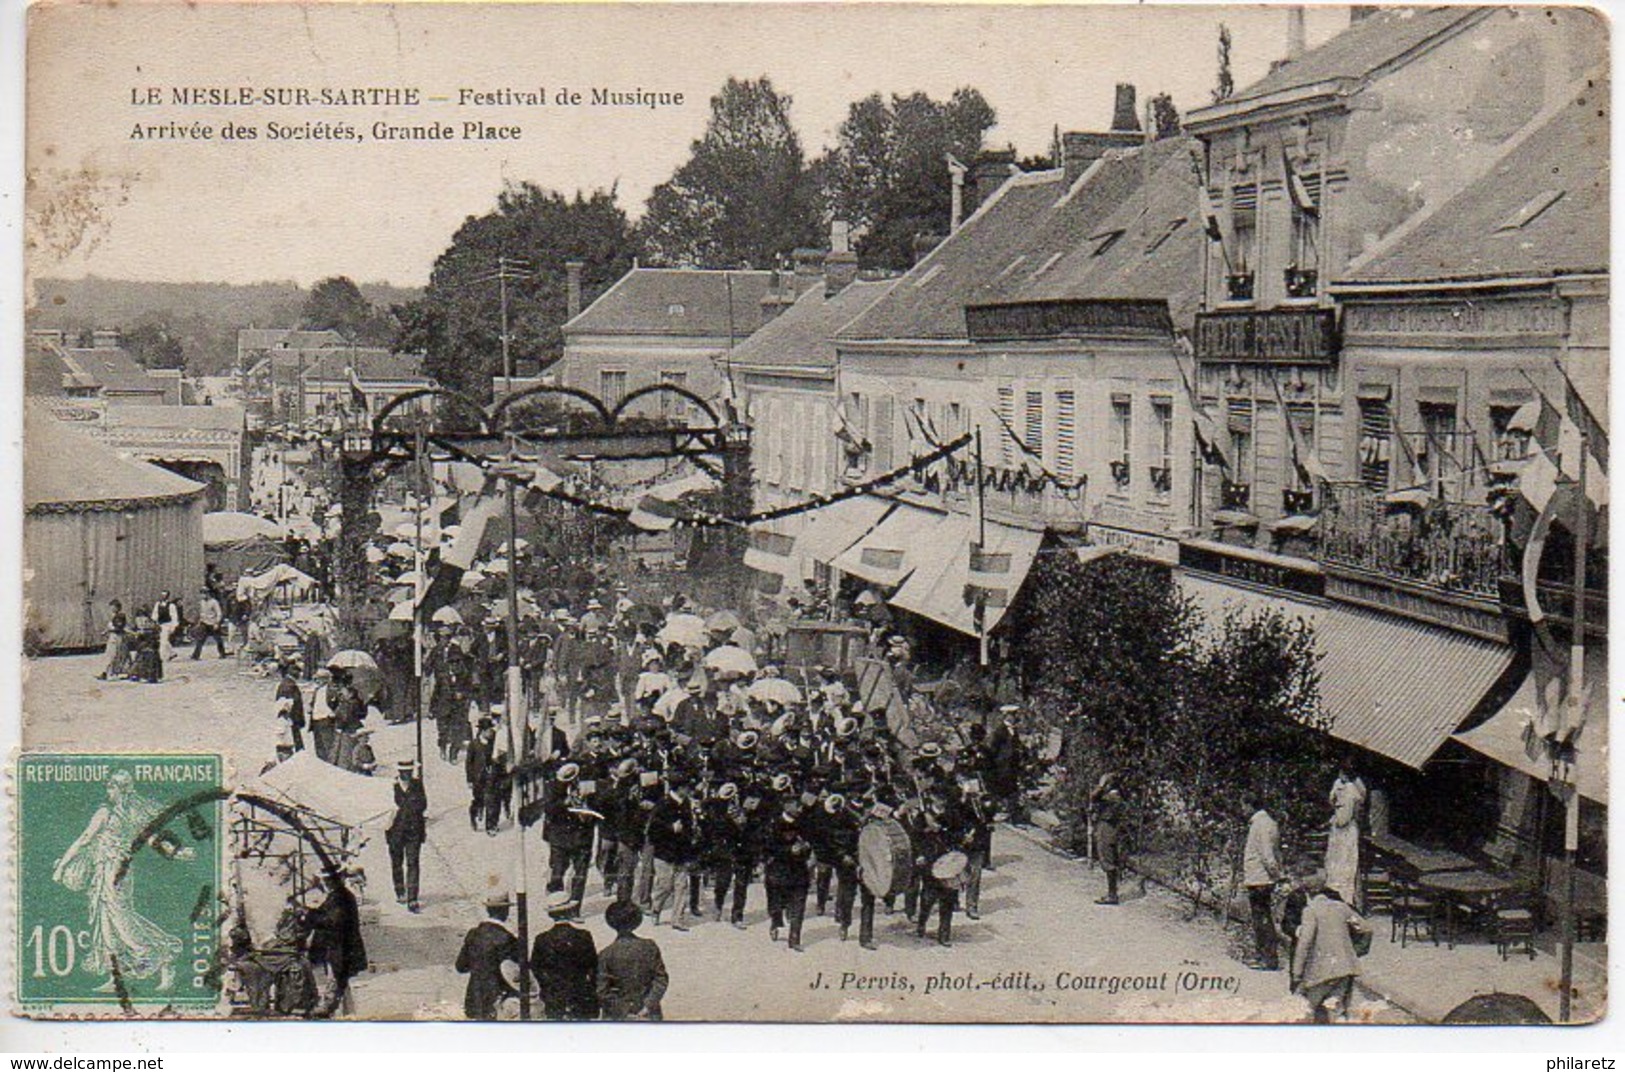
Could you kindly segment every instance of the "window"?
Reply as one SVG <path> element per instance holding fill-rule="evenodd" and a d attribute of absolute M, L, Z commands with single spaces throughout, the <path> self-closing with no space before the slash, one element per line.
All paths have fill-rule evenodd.
<path fill-rule="evenodd" d="M 1229 270 L 1233 280 L 1230 297 L 1237 300 L 1248 300 L 1252 299 L 1251 278 L 1256 268 L 1255 248 L 1257 240 L 1257 216 L 1258 194 L 1256 183 L 1233 186 L 1231 194 L 1231 225 L 1233 237 L 1233 247 L 1230 251 L 1231 260 Z M 1239 293 L 1241 288 L 1236 277 L 1247 277 L 1245 294 Z"/>
<path fill-rule="evenodd" d="M 1126 231 L 1119 229 L 1104 232 L 1090 236 L 1087 240 L 1096 243 L 1092 256 L 1102 256 L 1112 248 Z"/>
<path fill-rule="evenodd" d="M 1530 437 L 1526 430 L 1515 430 L 1511 428 L 1512 421 L 1520 407 L 1509 405 L 1491 405 L 1490 416 L 1493 438 L 1492 461 L 1516 461 L 1527 457 Z"/>
<path fill-rule="evenodd" d="M 1010 439 L 1013 434 L 1015 420 L 1014 407 L 1014 389 L 1010 387 L 999 387 L 997 391 L 997 412 L 1001 425 L 998 435 L 1000 446 L 999 455 L 1003 468 L 1013 468 L 1014 446 Z"/>
<path fill-rule="evenodd" d="M 1292 422 L 1292 435 L 1288 437 L 1287 450 L 1292 450 L 1292 440 L 1296 440 L 1297 448 L 1302 452 L 1297 461 L 1304 462 L 1317 456 L 1316 427 L 1316 413 L 1314 405 L 1298 404 L 1287 404 L 1282 418 Z M 1302 472 L 1299 464 L 1291 464 L 1289 468 L 1289 483 L 1292 489 L 1307 492 L 1313 492 L 1313 481 Z"/>
<path fill-rule="evenodd" d="M 1056 466 L 1058 474 L 1064 479 L 1074 479 L 1076 464 L 1076 403 L 1075 392 L 1067 389 L 1056 393 Z"/>
<path fill-rule="evenodd" d="M 659 392 L 660 416 L 686 421 L 688 412 L 688 402 L 680 396 L 666 392 Z M 659 373 L 659 381 L 664 384 L 687 389 L 688 372 L 664 370 Z"/>
<path fill-rule="evenodd" d="M 943 431 L 951 438 L 956 438 L 967 430 L 962 404 L 955 402 L 950 402 L 947 407 L 947 426 Z"/>
<path fill-rule="evenodd" d="M 1384 492 L 1391 490 L 1391 468 L 1393 425 L 1390 407 L 1387 399 L 1361 399 L 1359 403 L 1360 425 L 1359 456 L 1359 479 L 1362 485 L 1371 491 Z"/>
<path fill-rule="evenodd" d="M 1544 190 L 1537 194 L 1522 206 L 1512 215 L 1497 226 L 1495 233 L 1500 234 L 1514 232 L 1523 228 L 1532 222 L 1564 196 L 1564 192 L 1560 190 Z"/>
<path fill-rule="evenodd" d="M 1234 480 L 1242 484 L 1249 483 L 1253 472 L 1254 422 L 1254 407 L 1251 398 L 1230 398 L 1227 405 L 1227 421 L 1231 444 L 1231 455 L 1234 467 Z"/>
<path fill-rule="evenodd" d="M 1157 461 L 1151 470 L 1152 489 L 1157 496 L 1165 498 L 1171 493 L 1174 419 L 1172 398 L 1152 398 L 1151 403 L 1159 452 Z"/>
<path fill-rule="evenodd" d="M 1042 391 L 1028 390 L 1025 397 L 1025 426 L 1023 438 L 1024 444 L 1031 453 L 1042 459 L 1044 446 L 1043 435 L 1044 407 Z"/>
<path fill-rule="evenodd" d="M 893 400 L 889 397 L 881 397 L 873 400 L 873 429 L 868 435 L 873 444 L 876 462 L 881 472 L 889 471 L 894 467 L 893 432 Z"/>
<path fill-rule="evenodd" d="M 672 317 L 683 317 L 686 312 L 685 306 L 680 303 L 672 303 L 668 305 L 668 315 Z"/>
<path fill-rule="evenodd" d="M 1113 394 L 1111 401 L 1111 447 L 1115 458 L 1110 464 L 1114 484 L 1119 491 L 1126 491 L 1132 485 L 1132 451 L 1133 439 L 1131 398 L 1123 394 Z"/>
<path fill-rule="evenodd" d="M 1445 481 L 1460 472 L 1455 441 L 1457 434 L 1457 418 L 1455 405 L 1451 403 L 1435 403 L 1425 402 L 1419 404 L 1422 427 L 1422 442 L 1417 451 L 1418 466 L 1424 479 L 1436 489 Z"/>
<path fill-rule="evenodd" d="M 625 397 L 627 393 L 627 372 L 623 370 L 600 370 L 599 397 L 608 407 L 612 408 L 620 403 Z"/>
<path fill-rule="evenodd" d="M 1285 288 L 1289 298 L 1309 298 L 1315 296 L 1318 284 L 1321 178 L 1319 174 L 1304 175 L 1289 171 L 1288 178 L 1293 187 L 1288 191 L 1291 202 L 1291 261 L 1286 271 Z"/>

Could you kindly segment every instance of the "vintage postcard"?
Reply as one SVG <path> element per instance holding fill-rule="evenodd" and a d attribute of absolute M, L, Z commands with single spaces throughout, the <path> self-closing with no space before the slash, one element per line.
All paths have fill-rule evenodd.
<path fill-rule="evenodd" d="M 12 760 L 10 1014 L 45 1019 L 716 1021 L 934 1023 L 1590 1024 L 1607 1012 L 1610 22 L 1584 6 L 153 3 L 38 3 L 28 11 L 24 385 L 22 748 Z"/>

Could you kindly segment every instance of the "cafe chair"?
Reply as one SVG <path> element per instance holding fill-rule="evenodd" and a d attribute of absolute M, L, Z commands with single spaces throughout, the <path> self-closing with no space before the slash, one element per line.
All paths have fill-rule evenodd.
<path fill-rule="evenodd" d="M 1392 874 L 1386 868 L 1373 868 L 1365 872 L 1363 885 L 1364 913 L 1368 915 L 1377 914 L 1391 914 L 1393 909 L 1394 881 Z"/>
<path fill-rule="evenodd" d="M 1397 940 L 1403 949 L 1412 937 L 1419 941 L 1425 937 L 1438 946 L 1438 930 L 1437 921 L 1440 905 L 1434 895 L 1422 889 L 1411 879 L 1395 875 L 1392 881 L 1391 924 L 1391 940 Z"/>
<path fill-rule="evenodd" d="M 1525 951 L 1532 961 L 1536 955 L 1533 941 L 1535 930 L 1535 916 L 1531 896 L 1525 892 L 1517 891 L 1497 897 L 1492 907 L 1491 929 L 1499 955 L 1505 961 L 1513 951 Z"/>

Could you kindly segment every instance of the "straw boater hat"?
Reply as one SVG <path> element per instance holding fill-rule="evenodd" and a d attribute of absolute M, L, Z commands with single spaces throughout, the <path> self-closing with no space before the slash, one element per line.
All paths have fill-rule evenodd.
<path fill-rule="evenodd" d="M 663 661 L 663 656 L 658 650 L 651 648 L 645 650 L 642 654 L 642 664 L 646 666 L 650 663 Z"/>
<path fill-rule="evenodd" d="M 771 786 L 774 791 L 779 792 L 786 792 L 792 787 L 792 781 L 791 776 L 787 773 L 781 772 L 773 776 L 771 782 Z"/>
<path fill-rule="evenodd" d="M 831 815 L 837 814 L 845 804 L 845 799 L 840 793 L 836 792 L 831 794 L 825 798 L 824 805 L 826 812 Z"/>
<path fill-rule="evenodd" d="M 485 899 L 485 908 L 492 909 L 508 908 L 512 906 L 512 899 L 505 891 L 489 894 Z"/>
<path fill-rule="evenodd" d="M 736 784 L 732 782 L 726 782 L 719 787 L 716 794 L 717 798 L 723 800 L 732 800 L 738 794 L 738 788 Z"/>
<path fill-rule="evenodd" d="M 839 718 L 834 723 L 834 731 L 837 738 L 845 738 L 850 736 L 858 729 L 858 724 L 855 719 L 847 718 Z"/>
<path fill-rule="evenodd" d="M 943 753 L 941 745 L 933 741 L 929 741 L 920 745 L 919 750 L 919 757 L 923 759 L 935 759 L 940 757 Z"/>
<path fill-rule="evenodd" d="M 556 919 L 574 914 L 580 903 L 575 901 L 567 890 L 559 890 L 551 893 L 546 898 L 545 907 L 548 914 Z"/>
<path fill-rule="evenodd" d="M 753 749 L 759 741 L 759 734 L 756 730 L 748 729 L 740 733 L 737 739 L 736 743 L 739 748 L 747 751 Z"/>
<path fill-rule="evenodd" d="M 410 774 L 415 771 L 415 762 L 411 759 L 402 759 L 397 762 L 396 766 L 398 773 Z"/>
<path fill-rule="evenodd" d="M 581 772 L 578 764 L 573 762 L 566 762 L 557 769 L 555 776 L 557 781 L 564 784 L 568 784 L 575 781 Z"/>

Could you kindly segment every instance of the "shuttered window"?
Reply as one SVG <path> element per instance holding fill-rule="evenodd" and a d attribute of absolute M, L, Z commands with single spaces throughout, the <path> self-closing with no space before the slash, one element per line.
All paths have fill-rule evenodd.
<path fill-rule="evenodd" d="M 873 400 L 873 427 L 870 433 L 879 470 L 883 472 L 888 471 L 894 467 L 893 432 L 893 400 L 888 395 Z"/>
<path fill-rule="evenodd" d="M 1056 393 L 1056 467 L 1060 476 L 1067 479 L 1074 478 L 1076 462 L 1076 407 L 1075 392 L 1064 390 Z"/>
<path fill-rule="evenodd" d="M 1005 430 L 1015 428 L 1014 397 L 1015 393 L 1013 387 L 999 387 L 997 391 L 997 410 L 1001 423 L 998 435 L 1000 445 L 999 456 L 1003 467 L 1008 468 L 1013 465 L 1014 445 L 1010 440 L 1010 432 Z"/>
<path fill-rule="evenodd" d="M 1387 400 L 1365 399 L 1360 401 L 1359 480 L 1367 489 L 1384 493 L 1391 489 L 1393 426 L 1391 410 Z"/>
<path fill-rule="evenodd" d="M 1025 427 L 1023 439 L 1028 450 L 1041 458 L 1043 454 L 1044 397 L 1042 392 L 1029 390 L 1025 397 Z"/>

